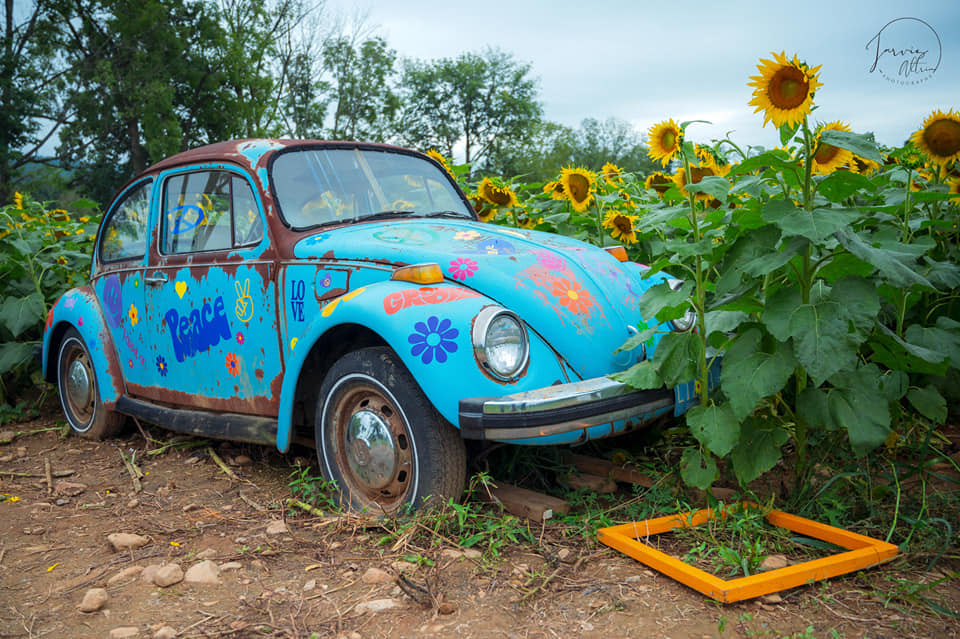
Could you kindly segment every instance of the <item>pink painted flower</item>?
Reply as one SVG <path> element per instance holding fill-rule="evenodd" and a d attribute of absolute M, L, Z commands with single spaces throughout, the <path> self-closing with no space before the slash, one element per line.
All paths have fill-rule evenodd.
<path fill-rule="evenodd" d="M 462 257 L 450 262 L 450 266 L 449 271 L 453 278 L 462 281 L 466 280 L 468 277 L 472 277 L 478 269 L 478 263 L 470 258 Z"/>
<path fill-rule="evenodd" d="M 245 339 L 243 332 L 237 332 L 236 335 L 236 340 L 239 345 L 241 345 L 244 343 Z"/>

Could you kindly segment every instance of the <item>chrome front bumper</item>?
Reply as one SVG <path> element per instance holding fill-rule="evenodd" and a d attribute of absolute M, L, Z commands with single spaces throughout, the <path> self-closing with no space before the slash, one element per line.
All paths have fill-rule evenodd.
<path fill-rule="evenodd" d="M 496 397 L 477 397 L 462 399 L 459 404 L 459 422 L 462 438 L 469 439 L 508 441 L 551 436 L 623 420 L 635 420 L 641 423 L 656 417 L 675 404 L 675 392 L 671 389 L 636 390 L 606 377 L 600 377 Z"/>

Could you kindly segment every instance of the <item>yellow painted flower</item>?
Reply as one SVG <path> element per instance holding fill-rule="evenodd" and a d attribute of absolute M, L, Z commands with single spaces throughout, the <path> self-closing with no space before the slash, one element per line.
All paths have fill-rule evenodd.
<path fill-rule="evenodd" d="M 519 204 L 517 197 L 513 190 L 508 186 L 496 183 L 488 177 L 484 177 L 478 187 L 478 196 L 485 201 L 490 204 L 501 207 L 513 207 Z"/>
<path fill-rule="evenodd" d="M 563 185 L 559 179 L 545 184 L 542 189 L 544 193 L 550 193 L 551 199 L 561 201 L 566 199 Z"/>
<path fill-rule="evenodd" d="M 619 167 L 611 162 L 606 162 L 601 169 L 601 173 L 608 184 L 614 185 L 623 184 L 623 170 Z"/>
<path fill-rule="evenodd" d="M 666 166 L 669 162 L 681 149 L 683 136 L 680 128 L 672 118 L 654 125 L 648 130 L 649 142 L 648 155 L 655 161 L 660 160 L 662 166 Z"/>
<path fill-rule="evenodd" d="M 655 171 L 646 178 L 644 184 L 645 189 L 652 189 L 656 191 L 659 197 L 663 197 L 664 193 L 674 184 L 672 177 L 664 173 L 657 171 Z"/>
<path fill-rule="evenodd" d="M 747 85 L 755 87 L 752 98 L 748 104 L 756 107 L 755 112 L 764 111 L 764 126 L 771 120 L 776 128 L 784 125 L 797 126 L 810 113 L 815 92 L 823 84 L 818 81 L 819 66 L 812 68 L 799 60 L 795 54 L 791 60 L 786 59 L 784 52 L 777 54 L 772 52 L 773 60 L 761 59 L 757 67 L 761 75 L 751 77 Z"/>
<path fill-rule="evenodd" d="M 596 184 L 596 174 L 582 167 L 566 167 L 561 170 L 560 182 L 566 197 L 571 203 L 575 211 L 584 212 L 593 200 Z"/>
<path fill-rule="evenodd" d="M 849 126 L 840 121 L 835 121 L 818 126 L 815 132 L 815 140 L 812 169 L 815 174 L 827 175 L 844 165 L 851 163 L 853 159 L 853 155 L 851 151 L 821 142 L 821 136 L 824 131 L 850 131 Z"/>
<path fill-rule="evenodd" d="M 433 159 L 442 165 L 449 175 L 453 176 L 452 170 L 447 160 L 440 152 L 435 149 L 431 149 L 426 152 L 427 156 Z"/>
<path fill-rule="evenodd" d="M 128 313 L 129 318 L 132 326 L 136 326 L 139 319 L 138 315 L 138 311 L 135 305 L 131 304 Z"/>
<path fill-rule="evenodd" d="M 952 109 L 944 113 L 938 109 L 929 115 L 923 123 L 923 128 L 914 133 L 911 139 L 914 144 L 925 153 L 936 163 L 943 164 L 953 161 L 960 161 L 960 113 L 955 113 Z"/>
<path fill-rule="evenodd" d="M 611 229 L 611 235 L 614 239 L 618 239 L 625 244 L 632 244 L 637 242 L 636 232 L 634 226 L 638 216 L 624 214 L 616 210 L 612 210 L 605 215 L 602 225 L 605 228 Z"/>
<path fill-rule="evenodd" d="M 16 209 L 23 209 L 23 196 L 18 192 L 14 192 L 14 205 Z"/>

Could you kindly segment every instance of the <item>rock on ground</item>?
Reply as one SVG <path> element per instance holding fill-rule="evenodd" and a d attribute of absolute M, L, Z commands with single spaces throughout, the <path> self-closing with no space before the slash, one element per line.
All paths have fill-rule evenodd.
<path fill-rule="evenodd" d="M 216 563 L 210 560 L 204 560 L 188 569 L 183 579 L 188 583 L 208 584 L 215 585 L 219 583 L 219 578 L 220 570 Z"/>
<path fill-rule="evenodd" d="M 132 577 L 139 575 L 143 572 L 144 568 L 141 566 L 130 566 L 123 569 L 115 575 L 108 579 L 107 584 L 109 585 L 113 585 Z"/>
<path fill-rule="evenodd" d="M 184 578 L 184 573 L 178 564 L 171 564 L 160 567 L 156 572 L 153 578 L 153 583 L 160 587 L 167 587 L 181 582 Z"/>
<path fill-rule="evenodd" d="M 149 543 L 150 539 L 136 534 L 126 533 L 113 533 L 107 536 L 108 541 L 113 547 L 115 551 L 120 551 L 141 548 Z"/>
<path fill-rule="evenodd" d="M 103 588 L 90 588 L 85 594 L 79 606 L 79 611 L 87 613 L 94 612 L 102 608 L 107 602 L 109 598 L 107 591 Z"/>
<path fill-rule="evenodd" d="M 285 534 L 289 532 L 287 526 L 284 521 L 279 520 L 275 520 L 268 525 L 266 529 L 266 534 L 271 535 L 276 535 Z"/>
<path fill-rule="evenodd" d="M 365 571 L 361 578 L 362 582 L 368 584 L 378 584 L 387 583 L 393 581 L 393 576 L 389 573 L 379 568 L 371 567 Z"/>
<path fill-rule="evenodd" d="M 136 637 L 139 633 L 139 629 L 136 627 L 120 627 L 112 629 L 109 633 L 109 639 L 128 639 L 132 637 Z"/>

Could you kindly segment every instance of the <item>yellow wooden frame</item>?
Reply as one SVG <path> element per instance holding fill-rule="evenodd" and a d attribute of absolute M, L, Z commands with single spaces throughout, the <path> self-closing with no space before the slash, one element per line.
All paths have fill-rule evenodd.
<path fill-rule="evenodd" d="M 598 529 L 599 541 L 676 580 L 720 602 L 731 603 L 779 591 L 888 562 L 898 554 L 899 548 L 895 545 L 780 511 L 772 511 L 765 517 L 770 524 L 848 549 L 848 551 L 831 556 L 727 581 L 687 564 L 644 543 L 643 539 L 681 527 L 699 525 L 716 517 L 715 511 L 709 508 L 696 511 Z"/>

